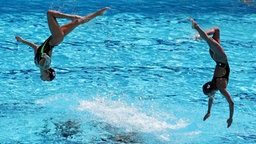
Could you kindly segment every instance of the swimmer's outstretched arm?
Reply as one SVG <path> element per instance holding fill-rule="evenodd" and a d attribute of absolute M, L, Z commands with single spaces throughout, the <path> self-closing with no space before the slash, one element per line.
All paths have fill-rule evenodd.
<path fill-rule="evenodd" d="M 208 101 L 208 110 L 206 114 L 207 115 L 205 115 L 203 120 L 205 121 L 209 116 L 210 118 L 211 106 L 212 108 L 213 98 L 211 96 Z"/>
<path fill-rule="evenodd" d="M 230 115 L 228 121 L 227 119 L 228 126 L 227 124 L 228 129 L 231 125 L 233 120 L 232 117 L 233 119 L 234 107 L 234 103 L 230 95 L 226 89 L 227 88 L 222 88 L 224 89 L 220 89 L 220 91 L 224 96 L 228 102 L 229 104 Z"/>
<path fill-rule="evenodd" d="M 38 48 L 39 47 L 35 44 L 29 41 L 25 40 L 19 36 L 15 36 L 15 37 L 17 41 L 25 44 L 33 48 L 34 49 L 34 53 L 36 53 L 36 52 Z"/>

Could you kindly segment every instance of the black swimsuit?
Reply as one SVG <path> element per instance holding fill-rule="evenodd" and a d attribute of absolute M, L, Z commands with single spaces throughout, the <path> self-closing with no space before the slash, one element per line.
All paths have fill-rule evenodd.
<path fill-rule="evenodd" d="M 224 64 L 226 63 L 217 62 L 216 64 L 216 68 L 217 66 L 220 67 L 221 67 L 225 69 L 226 71 L 225 75 L 224 75 L 220 77 L 216 77 L 214 76 L 212 80 L 214 82 L 216 82 L 216 79 L 219 78 L 226 78 L 228 82 L 229 78 L 230 70 L 230 68 L 228 63 Z"/>
<path fill-rule="evenodd" d="M 229 79 L 230 69 L 229 64 L 227 63 L 216 62 L 216 67 L 221 67 L 225 69 L 226 71 L 225 75 L 218 77 L 214 76 L 211 82 L 213 83 L 214 90 L 215 89 L 217 89 L 216 84 L 216 80 L 219 78 L 223 78 L 227 79 L 227 83 Z M 213 52 L 210 48 L 209 53 L 210 51 L 210 57 L 211 55 L 212 59 L 214 59 L 213 56 Z"/>
<path fill-rule="evenodd" d="M 49 53 L 54 47 L 55 46 L 51 46 L 49 43 L 49 42 L 51 38 L 51 36 L 38 48 L 34 58 L 34 61 L 36 65 L 39 65 L 39 62 L 42 58 L 41 57 L 43 53 L 47 53 L 45 54 L 49 55 Z"/>

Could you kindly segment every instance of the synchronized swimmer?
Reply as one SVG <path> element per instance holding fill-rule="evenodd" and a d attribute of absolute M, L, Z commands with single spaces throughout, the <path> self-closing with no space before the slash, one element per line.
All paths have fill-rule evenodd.
<path fill-rule="evenodd" d="M 93 13 L 83 17 L 82 16 L 66 14 L 56 11 L 50 9 L 47 13 L 47 18 L 50 31 L 51 35 L 42 45 L 38 47 L 37 45 L 22 38 L 18 36 L 15 37 L 17 41 L 28 45 L 33 48 L 35 57 L 34 56 L 34 61 L 37 67 L 39 67 L 41 75 L 40 78 L 44 81 L 52 81 L 55 77 L 55 70 L 52 68 L 50 68 L 51 62 L 52 49 L 63 41 L 64 37 L 70 33 L 74 29 L 78 26 L 87 22 L 98 16 L 103 15 L 105 11 L 110 9 L 109 7 L 105 7 Z M 203 93 L 209 97 L 208 106 L 208 110 L 206 114 L 203 119 L 204 121 L 211 116 L 210 115 L 214 94 L 219 90 L 226 99 L 229 104 L 230 115 L 227 121 L 227 127 L 231 126 L 233 119 L 234 107 L 234 103 L 229 93 L 226 89 L 228 82 L 230 70 L 227 57 L 224 50 L 220 44 L 220 30 L 217 26 L 207 31 L 203 31 L 193 19 L 189 18 L 187 19 L 192 22 L 192 28 L 198 31 L 199 35 L 195 36 L 195 39 L 199 39 L 201 38 L 206 41 L 210 48 L 209 52 L 211 57 L 216 63 L 213 79 L 209 82 L 203 85 Z M 73 21 L 62 26 L 59 25 L 56 19 L 58 18 L 63 18 L 72 20 Z M 209 35 L 214 35 L 210 38 Z"/>
<path fill-rule="evenodd" d="M 230 70 L 227 57 L 224 51 L 224 50 L 220 44 L 220 30 L 217 26 L 205 32 L 200 27 L 192 18 L 188 18 L 188 20 L 192 22 L 192 28 L 198 31 L 199 35 L 195 36 L 195 39 L 199 39 L 201 38 L 206 41 L 210 48 L 209 52 L 211 57 L 216 63 L 213 79 L 209 82 L 203 85 L 203 93 L 209 97 L 208 105 L 208 109 L 207 113 L 204 117 L 204 122 L 210 115 L 211 109 L 213 101 L 213 97 L 218 89 L 221 93 L 226 99 L 229 104 L 230 114 L 230 115 L 227 121 L 227 127 L 230 127 L 232 123 L 233 119 L 234 107 L 234 103 L 231 96 L 230 95 L 226 89 L 228 82 Z M 209 35 L 214 35 L 210 38 Z"/>
<path fill-rule="evenodd" d="M 98 16 L 103 15 L 105 11 L 110 9 L 109 7 L 105 7 L 93 13 L 83 17 L 81 16 L 65 14 L 57 11 L 51 10 L 48 11 L 47 14 L 48 25 L 51 32 L 51 36 L 40 46 L 39 47 L 35 44 L 26 40 L 25 40 L 19 36 L 15 37 L 17 41 L 28 45 L 34 49 L 34 53 L 35 57 L 34 56 L 34 61 L 37 67 L 39 67 L 41 75 L 40 78 L 44 81 L 51 81 L 55 78 L 56 74 L 54 69 L 50 68 L 51 62 L 52 50 L 53 48 L 61 43 L 66 35 L 67 35 L 74 29 L 81 24 L 83 24 L 89 21 Z M 58 18 L 63 18 L 72 20 L 73 21 L 62 26 L 59 25 L 56 19 Z"/>

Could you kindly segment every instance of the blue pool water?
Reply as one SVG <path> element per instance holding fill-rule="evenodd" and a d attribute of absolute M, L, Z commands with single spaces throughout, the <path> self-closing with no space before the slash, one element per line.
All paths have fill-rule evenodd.
<path fill-rule="evenodd" d="M 136 0 L 132 1 L 124 0 L 100 0 L 96 1 L 76 0 L 50 0 L 46 1 L 36 0 L 15 0 L 8 1 L 0 0 L 0 82 L 0 143 L 43 143 L 69 143 L 78 144 L 82 143 L 105 144 L 133 143 L 154 144 L 217 144 L 221 143 L 234 144 L 249 144 L 256 143 L 256 78 L 256 60 L 255 56 L 256 42 L 256 6 L 242 3 L 238 0 L 214 1 L 196 0 L 182 0 L 178 1 L 170 0 Z M 66 38 L 62 44 L 54 48 L 52 59 L 52 66 L 57 72 L 57 76 L 53 82 L 42 82 L 39 77 L 39 71 L 33 62 L 33 50 L 27 46 L 17 43 L 14 36 L 19 35 L 39 45 L 50 35 L 47 24 L 46 12 L 49 8 L 72 14 L 85 15 L 105 6 L 112 7 L 105 15 L 77 28 Z M 235 110 L 232 127 L 226 128 L 226 121 L 229 116 L 228 104 L 221 94 L 217 93 L 212 109 L 211 117 L 204 122 L 203 117 L 207 110 L 207 97 L 202 94 L 201 85 L 211 80 L 215 64 L 210 58 L 207 44 L 202 41 L 194 41 L 193 36 L 197 34 L 185 18 L 190 17 L 195 19 L 204 30 L 217 25 L 221 30 L 221 43 L 228 55 L 231 71 L 228 89 L 235 103 Z M 65 24 L 68 20 L 60 20 L 60 24 Z"/>

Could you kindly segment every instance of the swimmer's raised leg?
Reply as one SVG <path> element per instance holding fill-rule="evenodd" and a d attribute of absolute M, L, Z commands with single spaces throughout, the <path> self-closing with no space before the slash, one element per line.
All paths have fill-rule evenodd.
<path fill-rule="evenodd" d="M 104 7 L 106 8 L 103 8 L 93 13 L 86 16 L 82 17 L 81 18 L 76 20 L 72 22 L 62 26 L 61 29 L 63 31 L 64 35 L 65 36 L 70 33 L 73 29 L 77 27 L 78 25 L 86 23 L 98 16 L 102 16 L 103 15 L 105 11 L 111 9 L 108 7 Z"/>
<path fill-rule="evenodd" d="M 217 33 L 217 30 L 214 29 L 213 28 L 212 31 L 214 30 L 214 33 L 216 30 L 216 34 L 215 37 L 213 34 L 213 37 L 209 37 L 207 33 L 204 31 L 202 29 L 192 18 L 188 18 L 188 20 L 192 22 L 192 28 L 193 28 L 198 31 L 199 34 L 202 39 L 206 41 L 212 51 L 217 54 L 221 56 L 219 57 L 226 57 L 226 56 L 223 49 L 220 45 L 219 40 L 219 30 Z M 215 39 L 216 37 L 216 41 Z"/>
<path fill-rule="evenodd" d="M 219 43 L 220 43 L 220 29 L 218 27 L 214 27 L 204 32 L 209 36 L 209 35 L 213 35 L 212 38 Z M 199 34 L 195 36 L 195 39 L 201 39 L 201 38 Z"/>
<path fill-rule="evenodd" d="M 75 15 L 65 14 L 57 11 L 51 10 L 48 11 L 47 14 L 48 23 L 50 31 L 51 31 L 52 37 L 50 41 L 50 45 L 54 46 L 59 44 L 63 41 L 64 37 L 68 34 L 74 29 L 81 24 L 85 23 L 91 20 L 96 17 L 104 14 L 104 11 L 111 9 L 107 7 L 106 7 L 84 17 L 79 16 Z M 73 21 L 62 26 L 59 25 L 56 19 L 58 18 L 63 18 L 72 20 Z"/>
<path fill-rule="evenodd" d="M 96 12 L 83 17 L 81 18 L 83 19 L 80 19 L 77 21 L 81 20 L 81 23 L 85 23 L 98 16 L 100 16 L 104 15 L 104 13 L 105 11 L 111 9 L 108 7 L 104 7 L 106 8 L 103 8 L 97 11 Z"/>

